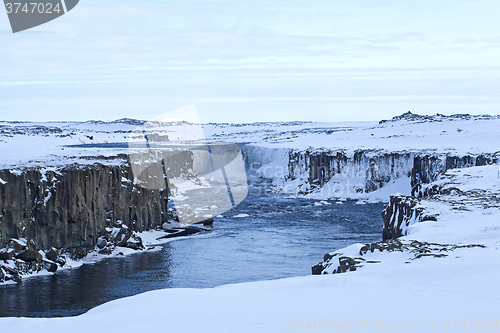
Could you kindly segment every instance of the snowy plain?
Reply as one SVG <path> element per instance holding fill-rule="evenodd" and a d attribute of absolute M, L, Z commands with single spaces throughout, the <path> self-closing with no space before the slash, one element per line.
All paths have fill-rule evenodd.
<path fill-rule="evenodd" d="M 343 151 L 350 154 L 359 149 L 392 152 L 410 151 L 464 154 L 468 153 L 475 154 L 498 151 L 498 133 L 500 133 L 500 117 L 484 118 L 479 117 L 475 119 L 445 119 L 441 121 L 351 122 L 327 123 L 302 122 L 231 124 L 202 124 L 205 139 L 209 142 L 249 143 L 256 146 L 279 150 L 284 149 L 304 150 L 308 149 L 331 151 Z M 89 121 L 84 123 L 76 122 L 58 122 L 41 123 L 0 121 L 0 152 L 4 157 L 0 163 L 0 167 L 52 164 L 86 163 L 80 158 L 86 156 L 111 156 L 129 151 L 128 143 L 141 143 L 145 138 L 135 135 L 137 131 L 142 131 L 142 123 L 125 119 L 112 122 Z M 180 123 L 156 123 L 151 131 L 169 136 L 169 143 L 184 142 L 195 139 L 188 134 L 196 131 L 200 124 Z"/>

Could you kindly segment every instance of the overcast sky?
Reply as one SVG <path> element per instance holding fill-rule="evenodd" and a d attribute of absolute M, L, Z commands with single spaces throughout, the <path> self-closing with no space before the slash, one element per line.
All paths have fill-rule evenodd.
<path fill-rule="evenodd" d="M 0 11 L 0 120 L 111 120 L 125 117 L 150 119 L 168 111 L 195 103 L 202 122 L 235 122 L 300 120 L 331 121 L 385 119 L 407 111 L 424 114 L 483 113 L 499 114 L 500 96 L 500 0 L 405 1 L 395 0 L 338 1 L 334 0 L 199 0 L 170 1 L 166 0 L 80 0 L 79 5 L 61 18 L 22 33 L 12 34 L 6 13 Z"/>

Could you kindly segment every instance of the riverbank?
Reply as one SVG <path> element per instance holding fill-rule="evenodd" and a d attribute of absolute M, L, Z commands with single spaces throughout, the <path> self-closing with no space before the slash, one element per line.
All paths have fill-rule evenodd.
<path fill-rule="evenodd" d="M 75 269 L 85 264 L 91 264 L 107 258 L 121 257 L 139 253 L 143 251 L 157 251 L 161 249 L 159 246 L 175 240 L 185 239 L 189 237 L 201 236 L 207 233 L 209 229 L 194 226 L 176 227 L 167 231 L 162 229 L 139 232 L 130 231 L 125 225 L 117 225 L 116 227 L 106 228 L 106 234 L 100 238 L 98 244 L 94 247 L 85 247 L 42 250 L 37 251 L 31 250 L 25 239 L 11 239 L 8 246 L 0 250 L 0 285 L 21 283 L 27 279 L 54 274 L 59 271 Z"/>

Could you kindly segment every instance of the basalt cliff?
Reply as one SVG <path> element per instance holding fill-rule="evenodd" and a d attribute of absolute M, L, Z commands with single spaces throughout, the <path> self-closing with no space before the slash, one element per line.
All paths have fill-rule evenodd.
<path fill-rule="evenodd" d="M 166 220 L 168 196 L 167 190 L 146 190 L 135 185 L 129 162 L 124 162 L 114 165 L 97 163 L 88 165 L 75 165 L 58 168 L 29 168 L 22 170 L 0 170 L 0 233 L 0 247 L 5 247 L 11 238 L 24 238 L 37 249 L 89 246 L 96 245 L 97 239 L 105 233 L 105 228 L 121 223 L 133 231 L 142 232 L 161 225 Z"/>

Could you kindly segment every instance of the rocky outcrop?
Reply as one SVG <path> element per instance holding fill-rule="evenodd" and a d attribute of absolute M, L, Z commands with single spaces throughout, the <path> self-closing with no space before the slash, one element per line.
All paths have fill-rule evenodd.
<path fill-rule="evenodd" d="M 382 235 L 383 235 L 383 240 L 394 239 L 408 234 L 408 227 L 415 223 L 427 221 L 438 221 L 439 214 L 428 210 L 426 201 L 442 202 L 452 210 L 468 210 L 472 207 L 480 207 L 484 209 L 491 208 L 500 208 L 500 198 L 498 194 L 484 189 L 473 189 L 467 188 L 463 189 L 460 182 L 468 177 L 474 177 L 467 175 L 466 169 L 460 169 L 441 174 L 435 182 L 428 184 L 421 183 L 417 184 L 412 188 L 411 195 L 409 196 L 399 194 L 391 196 L 389 202 L 382 213 L 384 224 Z M 461 178 L 461 181 L 456 180 L 458 171 L 463 170 Z M 474 160 L 478 161 L 479 157 Z"/>
<path fill-rule="evenodd" d="M 125 247 L 130 248 L 134 250 L 145 250 L 141 237 L 134 232 L 129 229 L 126 225 L 117 222 L 113 227 L 105 227 L 105 234 L 98 239 L 96 244 L 99 253 L 106 254 L 110 254 L 118 247 Z"/>
<path fill-rule="evenodd" d="M 331 180 L 335 179 L 339 181 L 348 180 L 354 185 L 359 185 L 355 191 L 371 192 L 380 188 L 385 184 L 393 180 L 403 177 L 409 177 L 412 169 L 413 154 L 409 153 L 387 153 L 383 152 L 358 150 L 351 157 L 342 151 L 307 150 L 305 151 L 293 151 L 289 153 L 288 173 L 285 177 L 285 182 L 302 182 L 307 183 L 303 195 L 318 190 Z"/>
<path fill-rule="evenodd" d="M 5 248 L 0 249 L 0 282 L 13 281 L 17 283 L 22 281 L 23 276 L 35 274 L 43 270 L 54 273 L 59 269 L 65 266 L 68 258 L 75 260 L 82 259 L 90 253 L 94 251 L 93 247 L 88 246 L 72 247 L 60 249 L 52 248 L 44 250 L 36 250 L 33 241 L 28 241 L 24 238 L 18 239 L 11 238 Z M 106 227 L 103 235 L 98 240 L 95 248 L 98 253 L 109 255 L 118 247 L 126 247 L 135 250 L 145 250 L 141 237 L 126 226 L 118 222 L 112 227 Z"/>
<path fill-rule="evenodd" d="M 97 244 L 97 240 L 106 233 L 106 227 L 112 227 L 117 223 L 125 225 L 132 231 L 144 231 L 161 226 L 167 219 L 167 208 L 168 194 L 166 190 L 147 190 L 135 185 L 130 165 L 127 161 L 116 161 L 116 163 L 97 163 L 89 165 L 75 165 L 58 168 L 29 168 L 22 170 L 0 170 L 0 247 L 5 247 L 11 238 L 26 239 L 30 250 L 87 246 L 92 248 Z"/>
<path fill-rule="evenodd" d="M 439 175 L 451 169 L 474 167 L 475 166 L 481 166 L 494 164 L 499 161 L 500 153 L 474 155 L 470 154 L 462 156 L 450 155 L 416 155 L 413 161 L 413 165 L 411 173 L 411 185 L 412 187 L 422 183 L 426 184 L 435 181 Z"/>
<path fill-rule="evenodd" d="M 407 263 L 425 257 L 442 258 L 447 256 L 457 249 L 470 248 L 486 248 L 481 244 L 469 244 L 465 245 L 453 244 L 444 244 L 425 242 L 421 242 L 414 240 L 410 241 L 392 240 L 387 241 L 371 243 L 360 246 L 357 255 L 347 255 L 340 253 L 326 254 L 323 261 L 312 267 L 312 275 L 347 273 L 349 271 L 355 271 L 359 268 L 367 264 L 381 263 L 379 260 L 369 260 L 372 253 L 379 252 L 401 252 L 407 254 Z"/>
<path fill-rule="evenodd" d="M 454 114 L 449 116 L 441 114 L 431 115 L 421 115 L 413 113 L 410 111 L 407 112 L 402 114 L 403 115 L 396 116 L 389 120 L 381 120 L 379 123 L 381 124 L 401 121 L 416 122 L 422 123 L 423 122 L 437 122 L 450 121 L 467 120 L 471 121 L 482 120 L 486 120 L 499 119 L 500 116 L 496 115 L 481 115 L 459 114 Z"/>
<path fill-rule="evenodd" d="M 389 203 L 383 211 L 382 216 L 384 223 L 382 234 L 383 241 L 390 239 L 395 239 L 407 234 L 407 228 L 414 223 L 424 221 L 436 221 L 437 217 L 433 214 L 426 214 L 426 208 L 420 205 L 420 199 L 415 197 L 400 195 L 394 195 L 390 197 Z"/>
<path fill-rule="evenodd" d="M 27 275 L 37 273 L 43 270 L 53 273 L 66 264 L 66 255 L 56 249 L 52 248 L 45 251 L 39 250 L 32 250 L 32 243 L 23 238 L 19 239 L 11 239 L 8 243 L 6 247 L 0 250 L 0 258 L 2 261 L 0 264 L 0 282 L 13 281 L 17 283 L 21 282 L 23 275 Z"/>

